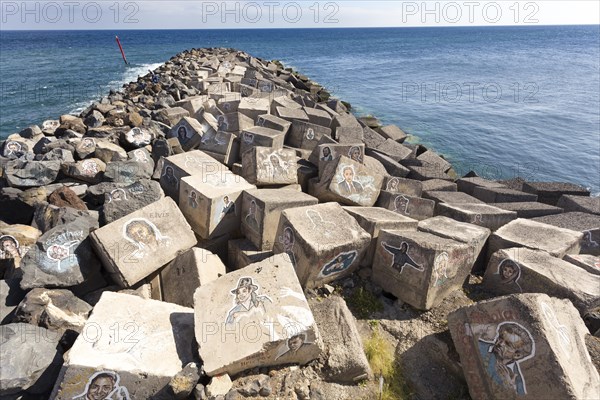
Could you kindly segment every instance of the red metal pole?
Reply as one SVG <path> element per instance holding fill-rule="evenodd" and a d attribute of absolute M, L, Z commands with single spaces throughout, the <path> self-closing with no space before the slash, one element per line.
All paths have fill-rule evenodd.
<path fill-rule="evenodd" d="M 129 64 L 127 60 L 124 52 L 119 39 L 117 35 L 116 37 L 116 41 L 118 45 L 122 55 L 123 59 L 125 63 L 125 64 Z"/>

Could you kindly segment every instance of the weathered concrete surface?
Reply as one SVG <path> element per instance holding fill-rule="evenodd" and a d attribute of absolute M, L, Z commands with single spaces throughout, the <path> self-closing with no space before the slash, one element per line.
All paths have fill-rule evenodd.
<path fill-rule="evenodd" d="M 218 174 L 208 173 L 199 173 L 182 179 L 180 184 L 179 207 L 194 231 L 204 239 L 209 239 L 238 230 L 240 226 L 240 220 L 243 191 L 257 188 L 240 176 L 236 175 L 229 171 L 223 171 Z"/>
<path fill-rule="evenodd" d="M 373 374 L 364 352 L 362 341 L 356 325 L 356 320 L 341 297 L 337 296 L 332 296 L 320 301 L 310 301 L 310 305 L 324 342 L 324 351 L 327 371 L 326 379 L 339 383 L 353 384 L 362 380 L 372 379 Z"/>
<path fill-rule="evenodd" d="M 491 235 L 489 242 L 489 253 L 490 255 L 500 249 L 512 247 L 526 247 L 532 249 L 536 249 L 543 250 L 556 257 L 561 258 L 566 254 L 579 254 L 581 241 L 583 237 L 582 233 L 530 220 L 522 219 L 517 219 L 500 228 Z"/>
<path fill-rule="evenodd" d="M 214 176 L 214 179 L 219 179 L 221 172 L 229 170 L 225 166 L 213 158 L 198 150 L 175 155 L 165 158 L 163 164 L 160 177 L 160 183 L 166 195 L 173 198 L 175 201 L 179 201 L 180 183 L 181 178 L 192 175 L 202 174 Z"/>
<path fill-rule="evenodd" d="M 383 180 L 381 175 L 374 173 L 362 164 L 344 156 L 340 156 L 336 160 L 327 164 L 321 178 L 319 185 L 321 188 L 319 198 L 322 201 L 337 201 L 345 205 L 365 206 L 369 207 L 374 205 L 379 195 Z"/>
<path fill-rule="evenodd" d="M 194 318 L 192 309 L 173 304 L 152 300 L 143 299 L 137 296 L 105 292 L 95 307 L 83 330 L 83 334 L 79 336 L 69 354 L 69 359 L 61 371 L 59 382 L 55 388 L 56 399 L 68 399 L 79 398 L 83 399 L 93 383 L 98 384 L 98 374 L 103 372 L 108 374 L 105 384 L 111 389 L 107 393 L 115 393 L 116 398 L 133 399 L 147 399 L 158 393 L 181 370 L 182 366 L 197 359 L 193 349 Z"/>
<path fill-rule="evenodd" d="M 386 176 L 384 180 L 381 190 L 396 194 L 400 194 L 409 195 L 415 197 L 421 197 L 423 192 L 423 182 L 416 180 L 404 178 L 393 176 Z"/>
<path fill-rule="evenodd" d="M 486 254 L 485 247 L 491 232 L 488 228 L 482 227 L 472 224 L 459 222 L 447 217 L 439 216 L 428 219 L 419 222 L 417 230 L 434 234 L 441 237 L 450 239 L 465 243 L 469 245 L 469 252 L 475 270 L 485 268 Z"/>
<path fill-rule="evenodd" d="M 439 203 L 436 212 L 437 215 L 445 216 L 456 220 L 462 222 L 470 223 L 484 227 L 494 231 L 517 218 L 517 212 L 504 210 L 490 205 L 482 204 L 455 204 Z"/>
<path fill-rule="evenodd" d="M 473 196 L 486 203 L 497 203 L 520 202 L 537 202 L 537 195 L 508 188 L 490 187 L 477 186 L 473 188 Z"/>
<path fill-rule="evenodd" d="M 310 195 L 290 189 L 259 189 L 255 190 L 245 191 L 243 195 L 241 219 L 241 230 L 245 237 L 249 239 L 259 250 L 272 250 L 276 240 L 277 229 L 280 217 L 282 211 L 290 208 L 314 205 L 318 204 L 318 200 Z"/>
<path fill-rule="evenodd" d="M 242 157 L 244 153 L 254 147 L 267 147 L 275 149 L 279 149 L 283 148 L 285 137 L 285 133 L 279 130 L 276 130 L 259 126 L 255 126 L 243 131 L 240 136 L 240 140 L 241 142 L 239 155 Z"/>
<path fill-rule="evenodd" d="M 13 321 L 14 313 L 19 304 L 25 296 L 27 292 L 20 288 L 20 279 L 4 279 L 0 280 L 0 325 L 8 324 Z"/>
<path fill-rule="evenodd" d="M 569 299 L 582 314 L 600 305 L 600 276 L 589 273 L 584 269 L 552 256 L 543 251 L 520 248 L 501 249 L 492 255 L 487 267 L 483 283 L 486 290 L 500 295 L 515 293 L 545 293 L 554 297 Z"/>
<path fill-rule="evenodd" d="M 361 228 L 357 221 L 342 209 L 338 203 L 326 203 L 313 206 L 295 208 L 284 210 L 281 215 L 277 232 L 277 240 L 274 247 L 274 253 L 286 253 L 294 266 L 298 277 L 303 287 L 308 288 L 315 288 L 349 274 L 358 267 L 371 242 L 371 236 Z"/>
<path fill-rule="evenodd" d="M 198 146 L 204 134 L 209 131 L 210 128 L 206 124 L 201 124 L 197 119 L 190 117 L 183 117 L 171 130 L 167 136 L 169 138 L 177 138 L 184 151 L 188 151 Z"/>
<path fill-rule="evenodd" d="M 275 149 L 268 147 L 252 147 L 243 154 L 242 159 L 242 176 L 250 182 L 260 187 L 268 186 L 293 184 L 298 183 L 297 162 L 298 158 L 295 151 L 290 149 Z"/>
<path fill-rule="evenodd" d="M 557 201 L 557 206 L 563 208 L 567 212 L 584 212 L 593 214 L 600 215 L 600 197 L 589 197 L 568 195 L 564 195 Z"/>
<path fill-rule="evenodd" d="M 562 195 L 590 196 L 590 191 L 582 186 L 570 183 L 556 182 L 524 182 L 522 188 L 523 191 L 537 195 L 539 202 L 555 206 Z"/>
<path fill-rule="evenodd" d="M 236 270 L 246 267 L 251 264 L 259 262 L 273 256 L 273 250 L 259 250 L 249 239 L 238 239 L 234 240 L 229 240 L 227 244 L 228 248 L 227 256 L 229 269 Z"/>
<path fill-rule="evenodd" d="M 424 198 L 433 200 L 437 203 L 460 204 L 468 203 L 473 204 L 483 204 L 484 202 L 478 199 L 463 192 L 447 191 L 428 191 L 423 193 Z"/>
<path fill-rule="evenodd" d="M 160 271 L 160 277 L 163 301 L 193 308 L 193 297 L 195 290 L 199 287 L 217 279 L 226 274 L 226 267 L 218 256 L 205 249 L 195 247 L 178 256 L 170 263 Z"/>
<path fill-rule="evenodd" d="M 456 181 L 457 186 L 459 191 L 464 192 L 472 196 L 476 187 L 491 188 L 504 188 L 505 185 L 478 177 L 470 177 L 466 178 L 461 178 Z"/>
<path fill-rule="evenodd" d="M 532 218 L 544 216 L 549 215 L 559 214 L 563 212 L 561 208 L 547 204 L 539 202 L 509 202 L 507 203 L 493 203 L 492 205 L 499 208 L 510 211 L 515 211 L 518 218 Z"/>
<path fill-rule="evenodd" d="M 583 233 L 584 236 L 581 242 L 581 248 L 580 253 L 585 254 L 600 255 L 600 216 L 592 214 L 580 212 L 566 212 L 566 213 L 541 217 L 532 219 L 534 221 L 551 225 L 561 228 L 567 229 Z"/>
<path fill-rule="evenodd" d="M 55 381 L 62 363 L 62 350 L 58 345 L 60 335 L 41 327 L 23 323 L 14 323 L 0 326 L 0 359 L 2 363 L 2 372 L 0 376 L 0 397 L 5 398 L 12 398 L 8 396 L 26 390 L 32 394 L 43 393 L 49 390 Z"/>
<path fill-rule="evenodd" d="M 383 289 L 416 308 L 422 310 L 427 310 L 438 305 L 449 293 L 460 288 L 472 269 L 473 261 L 467 244 L 433 235 L 429 233 L 391 230 L 384 230 L 380 232 L 373 263 L 373 282 L 380 285 Z"/>
<path fill-rule="evenodd" d="M 498 298 L 462 308 L 448 316 L 449 329 L 461 360 L 471 396 L 475 399 L 561 399 L 570 398 L 587 399 L 596 398 L 600 390 L 600 378 L 592 363 L 584 342 L 584 337 L 587 330 L 577 311 L 568 300 L 555 299 L 543 294 L 523 294 Z"/>
<path fill-rule="evenodd" d="M 442 191 L 457 192 L 457 184 L 446 180 L 436 179 L 432 179 L 422 182 L 423 192 L 436 191 Z"/>
<path fill-rule="evenodd" d="M 435 201 L 428 199 L 401 194 L 396 194 L 385 191 L 382 191 L 377 202 L 377 205 L 402 215 L 418 220 L 422 220 L 430 218 L 434 215 Z"/>
<path fill-rule="evenodd" d="M 415 231 L 418 225 L 418 221 L 414 219 L 407 217 L 386 209 L 378 207 L 343 207 L 344 210 L 354 218 L 365 231 L 371 235 L 371 243 L 360 264 L 361 266 L 370 267 L 372 264 L 380 231 L 384 229 L 391 230 L 404 230 Z"/>
<path fill-rule="evenodd" d="M 102 211 L 102 216 L 105 223 L 110 223 L 128 215 L 165 197 L 159 182 L 144 179 L 127 186 L 116 188 L 105 194 L 105 199 Z"/>
<path fill-rule="evenodd" d="M 227 373 L 231 375 L 259 366 L 270 366 L 293 363 L 305 364 L 320 355 L 323 345 L 314 318 L 303 293 L 291 263 L 285 255 L 277 255 L 269 259 L 230 273 L 198 289 L 194 296 L 196 337 L 206 373 L 211 376 Z"/>
<path fill-rule="evenodd" d="M 592 255 L 586 254 L 567 254 L 562 258 L 566 261 L 570 263 L 578 266 L 593 274 L 600 275 L 600 257 Z"/>
<path fill-rule="evenodd" d="M 125 287 L 135 284 L 175 258 L 179 254 L 195 245 L 197 241 L 189 225 L 174 201 L 170 198 L 164 198 L 92 232 L 91 237 L 93 245 L 105 268 L 115 282 Z"/>

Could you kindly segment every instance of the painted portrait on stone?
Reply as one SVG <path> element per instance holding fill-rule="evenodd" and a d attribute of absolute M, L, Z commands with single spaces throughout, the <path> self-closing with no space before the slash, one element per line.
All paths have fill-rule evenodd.
<path fill-rule="evenodd" d="M 410 245 L 406 242 L 402 242 L 400 247 L 396 247 L 384 242 L 380 244 L 385 251 L 393 256 L 391 267 L 396 270 L 400 273 L 402 273 L 405 267 L 413 268 L 418 271 L 424 271 L 424 266 L 417 264 L 409 254 Z"/>
<path fill-rule="evenodd" d="M 226 324 L 232 324 L 238 322 L 243 318 L 251 318 L 257 314 L 259 318 L 265 315 L 266 311 L 265 305 L 273 302 L 268 296 L 259 294 L 260 290 L 259 285 L 253 281 L 253 277 L 243 277 L 238 280 L 237 286 L 230 291 L 234 298 L 233 301 L 234 305 L 228 312 L 225 321 Z"/>
<path fill-rule="evenodd" d="M 0 259 L 8 259 L 21 258 L 22 254 L 18 240 L 14 237 L 9 235 L 2 235 L 0 238 Z"/>
<path fill-rule="evenodd" d="M 177 177 L 175 176 L 174 169 L 172 166 L 166 165 L 163 174 L 164 181 L 170 186 L 175 189 L 179 187 L 179 181 Z"/>
<path fill-rule="evenodd" d="M 113 371 L 101 371 L 92 375 L 86 384 L 84 392 L 72 398 L 72 400 L 131 400 L 127 387 L 120 386 L 120 378 L 119 374 Z"/>
<path fill-rule="evenodd" d="M 435 257 L 432 271 L 433 279 L 433 286 L 436 287 L 443 285 L 447 281 L 455 276 L 457 271 L 449 271 L 449 256 L 447 252 L 442 252 Z"/>
<path fill-rule="evenodd" d="M 259 211 L 260 211 L 257 204 L 255 200 L 251 200 L 248 208 L 248 212 L 244 219 L 244 221 L 249 228 L 256 232 L 260 232 L 260 219 L 258 215 Z"/>
<path fill-rule="evenodd" d="M 143 258 L 152 254 L 160 250 L 161 247 L 167 246 L 171 243 L 171 239 L 167 236 L 163 236 L 154 223 L 144 218 L 134 218 L 124 224 L 122 234 L 124 238 L 134 246 L 134 250 L 131 256 L 135 258 Z"/>
<path fill-rule="evenodd" d="M 325 264 L 319 273 L 319 277 L 325 278 L 334 276 L 339 274 L 345 271 L 353 264 L 357 257 L 358 253 L 355 249 L 354 251 L 345 252 L 341 253 Z"/>
<path fill-rule="evenodd" d="M 522 288 L 518 282 L 521 276 L 521 269 L 520 265 L 511 259 L 504 259 L 499 263 L 498 268 L 496 273 L 499 277 L 501 284 L 515 291 L 522 292 Z"/>
<path fill-rule="evenodd" d="M 295 240 L 295 236 L 294 232 L 291 227 L 285 225 L 282 235 L 277 239 L 282 246 L 284 251 L 289 257 L 292 264 L 296 267 L 296 260 L 294 252 Z"/>
<path fill-rule="evenodd" d="M 494 383 L 506 389 L 514 391 L 518 395 L 527 395 L 526 378 L 522 373 L 519 364 L 535 356 L 535 342 L 529 330 L 519 323 L 512 321 L 506 321 L 498 324 L 465 324 L 466 335 L 471 336 L 475 339 L 480 358 L 486 373 Z"/>

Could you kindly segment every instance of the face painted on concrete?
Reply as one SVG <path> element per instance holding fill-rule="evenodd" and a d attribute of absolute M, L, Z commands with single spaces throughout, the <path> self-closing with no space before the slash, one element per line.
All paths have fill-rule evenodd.
<path fill-rule="evenodd" d="M 526 350 L 529 338 L 526 337 L 524 333 L 512 330 L 503 326 L 499 331 L 498 337 L 494 344 L 492 351 L 497 357 L 498 361 L 506 365 L 521 359 L 530 354 L 530 351 Z"/>
<path fill-rule="evenodd" d="M 114 387 L 114 381 L 108 377 L 100 376 L 95 379 L 90 385 L 89 390 L 87 396 L 90 400 L 103 400 L 107 398 L 109 394 L 113 391 Z"/>
<path fill-rule="evenodd" d="M 345 181 L 351 184 L 354 178 L 354 172 L 352 168 L 348 167 L 343 170 L 343 176 Z"/>
<path fill-rule="evenodd" d="M 240 287 L 240 288 L 236 290 L 236 302 L 238 303 L 242 303 L 249 299 L 251 294 L 251 291 L 249 287 Z"/>
<path fill-rule="evenodd" d="M 293 352 L 297 352 L 302 346 L 304 344 L 304 340 L 303 336 L 299 335 L 295 335 L 297 336 L 294 336 L 288 340 L 288 345 L 289 349 Z"/>

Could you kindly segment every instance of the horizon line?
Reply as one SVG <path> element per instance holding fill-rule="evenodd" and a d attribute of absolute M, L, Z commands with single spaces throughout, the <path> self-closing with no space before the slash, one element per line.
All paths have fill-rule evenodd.
<path fill-rule="evenodd" d="M 284 27 L 269 27 L 271 28 L 262 27 L 258 28 L 254 27 L 202 28 L 143 28 L 139 29 L 129 28 L 111 28 L 89 29 L 0 29 L 0 33 L 3 32 L 50 32 L 54 31 L 58 32 L 97 31 L 208 31 L 231 30 L 299 30 L 303 29 L 308 30 L 325 30 L 348 29 L 418 29 L 437 28 L 441 29 L 446 28 L 506 28 L 510 27 L 519 28 L 548 27 L 563 27 L 586 26 L 584 27 L 595 26 L 600 28 L 600 24 L 593 23 L 585 24 L 522 24 L 494 25 L 484 24 L 478 25 L 474 24 L 464 25 L 425 26 L 421 25 L 411 26 L 387 26 L 383 27 L 375 26 L 355 26 L 333 27 L 296 27 L 292 28 Z"/>

